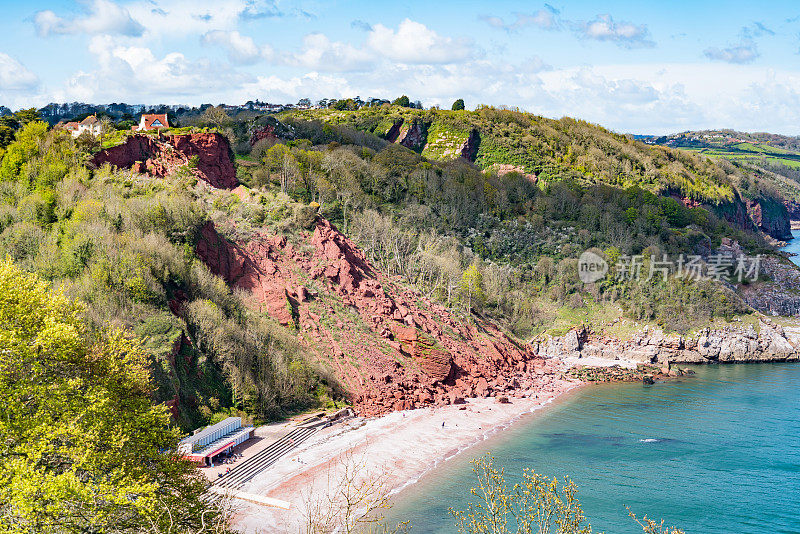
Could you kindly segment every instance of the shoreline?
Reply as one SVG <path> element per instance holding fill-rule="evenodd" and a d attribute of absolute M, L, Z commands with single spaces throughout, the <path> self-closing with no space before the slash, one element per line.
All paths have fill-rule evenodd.
<path fill-rule="evenodd" d="M 360 482 L 379 479 L 387 491 L 390 500 L 396 499 L 450 460 L 501 435 L 528 415 L 537 416 L 556 401 L 568 398 L 568 394 L 587 384 L 576 380 L 555 380 L 547 390 L 533 391 L 523 397 L 512 397 L 507 405 L 492 397 L 468 399 L 466 404 L 394 412 L 380 417 L 366 418 L 357 417 L 320 431 L 241 488 L 242 492 L 288 502 L 290 506 L 288 510 L 269 507 L 235 499 L 232 526 L 235 530 L 248 533 L 271 532 L 300 532 L 312 502 L 311 494 L 317 500 L 336 491 L 337 482 L 348 472 L 356 472 L 356 479 Z"/>
<path fill-rule="evenodd" d="M 425 484 L 428 478 L 436 475 L 449 461 L 462 458 L 462 453 L 469 451 L 474 452 L 473 457 L 477 457 L 487 452 L 486 449 L 499 440 L 508 438 L 508 431 L 524 424 L 531 423 L 559 404 L 566 402 L 582 390 L 588 387 L 610 384 L 605 384 L 589 382 L 582 382 L 556 396 L 549 399 L 537 407 L 529 411 L 524 411 L 491 431 L 486 433 L 479 439 L 450 456 L 442 459 L 415 480 L 409 482 L 403 486 L 390 491 L 390 497 L 393 507 L 399 501 L 406 497 L 405 493 L 419 484 Z"/>

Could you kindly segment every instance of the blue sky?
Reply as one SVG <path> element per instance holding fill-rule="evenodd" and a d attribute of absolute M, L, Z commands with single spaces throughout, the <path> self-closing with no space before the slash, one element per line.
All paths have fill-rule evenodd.
<path fill-rule="evenodd" d="M 406 1 L 402 2 L 225 0 L 59 0 L 35 2 L 0 1 L 4 15 L 0 37 L 0 103 L 15 109 L 57 101 L 152 103 L 239 103 L 254 99 L 278 102 L 349 96 L 393 98 L 404 93 L 426 105 L 448 106 L 461 96 L 470 108 L 483 104 L 514 106 L 550 117 L 575 116 L 622 132 L 664 133 L 693 129 L 725 127 L 800 135 L 800 2 L 770 2 L 768 12 L 755 2 L 662 2 L 582 1 L 542 3 L 498 0 L 493 2 Z"/>

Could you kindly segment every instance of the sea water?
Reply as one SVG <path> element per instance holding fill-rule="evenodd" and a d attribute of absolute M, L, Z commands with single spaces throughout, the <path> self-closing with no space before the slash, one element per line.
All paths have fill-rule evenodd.
<path fill-rule="evenodd" d="M 643 532 L 628 516 L 626 508 L 682 528 L 688 533 L 800 533 L 800 364 L 783 364 L 748 364 L 694 367 L 698 375 L 647 385 L 639 383 L 589 385 L 484 443 L 441 465 L 399 495 L 387 518 L 393 522 L 408 520 L 416 533 L 452 533 L 456 530 L 447 508 L 464 509 L 468 501 L 476 501 L 468 492 L 475 482 L 468 459 L 490 452 L 497 466 L 505 468 L 509 482 L 518 481 L 523 468 L 560 478 L 568 474 L 579 487 L 578 497 L 594 531 L 619 534 Z"/>
<path fill-rule="evenodd" d="M 792 256 L 791 259 L 796 265 L 800 265 L 800 230 L 792 230 L 793 239 L 789 241 L 786 247 L 783 247 L 783 250 L 789 252 L 796 254 L 796 256 Z"/>

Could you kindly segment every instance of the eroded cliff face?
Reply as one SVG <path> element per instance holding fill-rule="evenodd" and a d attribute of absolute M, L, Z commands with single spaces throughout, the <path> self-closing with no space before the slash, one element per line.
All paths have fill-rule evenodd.
<path fill-rule="evenodd" d="M 765 233 L 773 238 L 782 240 L 791 238 L 790 216 L 786 207 L 782 202 L 768 197 L 759 197 L 759 199 L 746 201 L 747 211 L 753 223 Z"/>
<path fill-rule="evenodd" d="M 393 143 L 396 142 L 401 132 L 401 129 L 405 120 L 400 119 L 396 121 L 387 132 L 385 136 L 386 140 Z"/>
<path fill-rule="evenodd" d="M 472 129 L 467 139 L 460 149 L 460 156 L 465 159 L 473 163 L 475 162 L 480 144 L 480 135 L 477 129 Z"/>
<path fill-rule="evenodd" d="M 425 124 L 422 120 L 415 119 L 413 122 L 404 124 L 401 128 L 395 142 L 396 142 L 412 150 L 422 150 L 427 141 L 427 128 Z"/>
<path fill-rule="evenodd" d="M 171 136 L 157 136 L 140 134 L 131 136 L 122 144 L 99 152 L 93 157 L 91 163 L 95 168 L 107 163 L 113 166 L 156 177 L 164 177 L 175 173 L 181 168 L 189 169 L 196 177 L 217 188 L 231 189 L 237 186 L 236 172 L 233 163 L 233 155 L 227 138 L 218 133 L 197 133 Z"/>
<path fill-rule="evenodd" d="M 794 316 L 800 316 L 800 295 L 797 291 L 800 286 L 800 271 L 787 259 L 781 259 L 774 257 L 763 257 L 760 261 L 760 273 L 768 275 L 769 280 L 756 282 L 739 288 L 738 292 L 747 304 L 767 315 Z"/>
<path fill-rule="evenodd" d="M 716 206 L 706 205 L 707 209 L 721 217 L 737 228 L 752 231 L 761 231 L 773 238 L 781 240 L 791 238 L 790 217 L 786 207 L 782 202 L 776 199 L 764 196 L 760 196 L 754 199 L 741 199 L 737 193 L 732 201 L 722 203 Z"/>
<path fill-rule="evenodd" d="M 800 203 L 789 200 L 784 201 L 790 221 L 800 221 Z"/>
<path fill-rule="evenodd" d="M 326 220 L 319 218 L 313 231 L 302 234 L 299 242 L 291 243 L 283 236 L 260 234 L 245 244 L 232 243 L 221 237 L 210 222 L 204 227 L 197 245 L 197 255 L 232 286 L 250 291 L 261 309 L 282 324 L 297 331 L 300 340 L 323 366 L 330 369 L 347 391 L 356 410 L 362 415 L 376 415 L 395 410 L 463 402 L 463 397 L 514 396 L 552 389 L 560 378 L 560 362 L 536 357 L 530 346 L 515 342 L 491 323 L 481 320 L 468 324 L 453 316 L 450 311 L 378 272 L 367 260 L 363 252 Z"/>

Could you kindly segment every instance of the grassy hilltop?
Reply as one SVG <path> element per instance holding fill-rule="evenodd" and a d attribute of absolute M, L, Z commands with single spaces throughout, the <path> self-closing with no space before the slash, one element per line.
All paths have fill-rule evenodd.
<path fill-rule="evenodd" d="M 420 110 L 392 106 L 348 111 L 325 109 L 289 112 L 284 116 L 348 126 L 386 138 L 396 124 L 401 129 L 418 123 L 426 135 L 425 142 L 412 147 L 424 157 L 434 160 L 452 158 L 456 148 L 466 143 L 472 131 L 479 134 L 473 161 L 482 169 L 490 169 L 496 165 L 513 165 L 523 172 L 534 174 L 544 180 L 564 177 L 625 187 L 638 186 L 655 193 L 675 192 L 692 199 L 716 204 L 734 199 L 734 191 L 751 177 L 735 166 L 721 165 L 685 152 L 647 144 L 587 122 L 570 118 L 555 120 L 516 111 L 486 107 L 474 111 Z"/>

